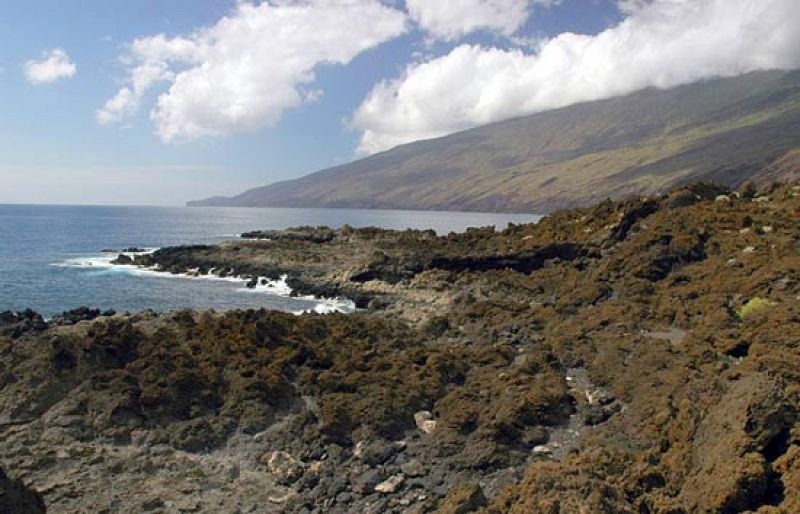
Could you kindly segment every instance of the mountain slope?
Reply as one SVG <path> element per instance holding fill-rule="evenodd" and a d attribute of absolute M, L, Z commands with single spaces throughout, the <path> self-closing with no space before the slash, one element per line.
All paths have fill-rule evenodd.
<path fill-rule="evenodd" d="M 797 172 L 800 148 L 800 71 L 755 73 L 663 90 L 650 89 L 614 99 L 581 104 L 485 126 L 441 138 L 404 145 L 359 161 L 314 173 L 305 177 L 257 188 L 231 198 L 217 197 L 188 204 L 195 206 L 339 207 L 541 212 L 591 203 L 599 198 L 658 193 L 687 180 L 708 179 L 734 186 L 747 179 L 763 176 L 773 179 Z"/>

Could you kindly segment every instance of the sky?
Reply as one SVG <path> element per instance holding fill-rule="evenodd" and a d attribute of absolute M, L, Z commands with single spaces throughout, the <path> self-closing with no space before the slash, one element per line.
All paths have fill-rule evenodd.
<path fill-rule="evenodd" d="M 181 205 L 187 200 L 239 193 L 249 188 L 296 177 L 420 139 L 437 137 L 491 122 L 652 87 L 670 87 L 694 81 L 764 69 L 800 68 L 800 18 L 795 0 L 6 0 L 0 6 L 0 203 Z"/>

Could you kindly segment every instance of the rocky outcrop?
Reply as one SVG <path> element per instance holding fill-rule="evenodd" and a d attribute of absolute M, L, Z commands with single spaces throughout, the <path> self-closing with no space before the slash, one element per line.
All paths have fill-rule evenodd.
<path fill-rule="evenodd" d="M 734 383 L 699 425 L 698 431 L 693 440 L 694 465 L 689 472 L 680 495 L 690 510 L 710 512 L 731 512 L 754 511 L 763 506 L 780 505 L 785 496 L 786 484 L 779 470 L 773 468 L 773 463 L 787 453 L 789 446 L 789 435 L 798 418 L 796 405 L 786 399 L 786 387 L 776 379 L 763 374 L 753 374 Z"/>
<path fill-rule="evenodd" d="M 30 310 L 22 312 L 0 312 L 0 335 L 14 339 L 19 337 L 28 332 L 42 331 L 46 328 L 46 324 L 41 316 L 37 313 Z"/>
<path fill-rule="evenodd" d="M 322 244 L 330 242 L 337 236 L 337 232 L 327 227 L 298 227 L 285 230 L 267 230 L 246 232 L 240 235 L 244 239 L 248 239 L 278 241 L 300 241 L 315 244 Z"/>
<path fill-rule="evenodd" d="M 136 258 L 138 263 L 180 273 L 189 269 L 252 276 L 286 273 L 300 285 L 370 297 L 369 308 L 351 315 L 295 315 L 265 311 L 193 312 L 118 314 L 79 309 L 45 322 L 33 312 L 0 314 L 0 461 L 44 497 L 51 512 L 517 512 L 621 512 L 674 513 L 755 511 L 764 514 L 798 511 L 800 465 L 800 324 L 800 187 L 783 186 L 740 193 L 694 184 L 657 198 L 601 203 L 591 208 L 555 213 L 538 224 L 480 229 L 439 237 L 426 231 L 295 229 L 296 235 L 205 246 L 170 248 Z"/>

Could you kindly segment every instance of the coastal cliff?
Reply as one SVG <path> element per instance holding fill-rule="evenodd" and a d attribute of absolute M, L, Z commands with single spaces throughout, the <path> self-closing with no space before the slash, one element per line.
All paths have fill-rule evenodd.
<path fill-rule="evenodd" d="M 430 231 L 308 227 L 251 233 L 241 240 L 218 245 L 168 248 L 134 258 L 134 263 L 167 273 L 238 275 L 258 280 L 284 276 L 297 294 L 352 297 L 362 310 L 353 314 L 295 315 L 264 310 L 115 314 L 86 310 L 46 322 L 33 312 L 0 314 L 0 466 L 43 496 L 49 512 L 500 512 L 591 513 L 799 512 L 800 503 L 800 186 L 744 186 L 739 192 L 708 184 L 693 184 L 662 195 L 601 202 L 590 207 L 556 212 L 537 223 L 438 236 Z"/>

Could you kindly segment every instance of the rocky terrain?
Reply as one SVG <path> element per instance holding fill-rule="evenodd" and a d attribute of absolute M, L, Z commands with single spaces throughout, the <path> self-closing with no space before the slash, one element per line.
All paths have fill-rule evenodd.
<path fill-rule="evenodd" d="M 0 474 L 0 513 L 8 501 L 39 513 L 38 493 L 50 512 L 191 512 L 690 513 L 721 512 L 795 513 L 800 511 L 800 186 L 761 187 L 748 183 L 737 192 L 706 184 L 687 185 L 663 196 L 603 202 L 591 207 L 553 213 L 538 224 L 479 229 L 439 237 L 428 231 L 308 228 L 249 233 L 245 239 L 220 245 L 168 248 L 134 258 L 135 264 L 173 273 L 239 275 L 258 281 L 285 275 L 297 294 L 352 297 L 363 310 L 351 315 L 294 315 L 267 311 L 116 313 L 82 309 L 46 322 L 34 312 L 0 314 Z"/>

